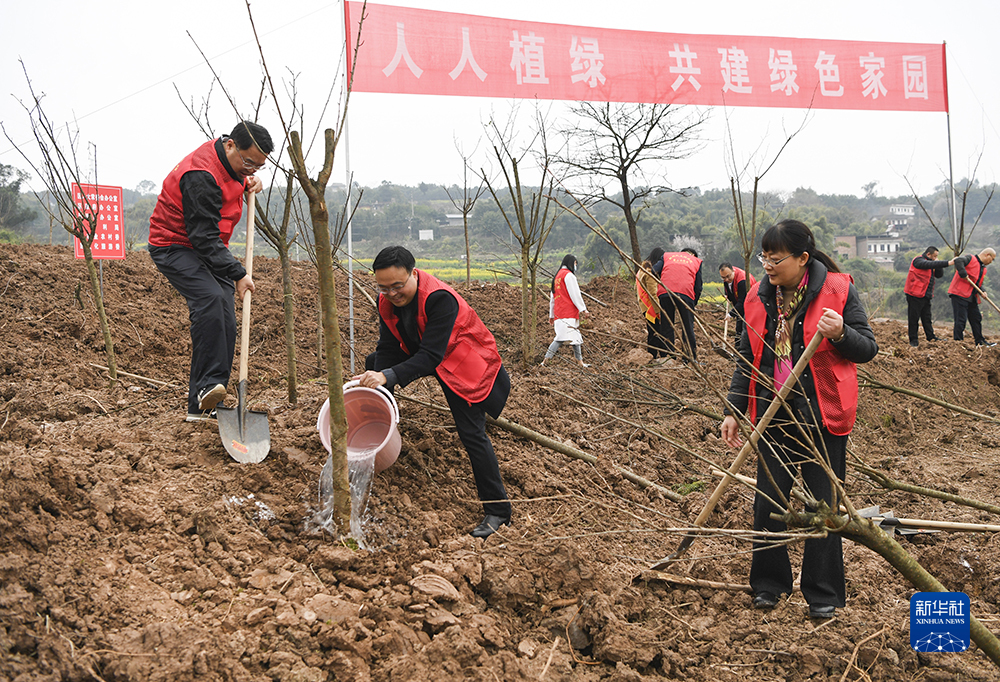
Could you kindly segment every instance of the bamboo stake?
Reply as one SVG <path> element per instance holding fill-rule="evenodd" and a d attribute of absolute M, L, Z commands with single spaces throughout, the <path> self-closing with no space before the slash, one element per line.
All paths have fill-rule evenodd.
<path fill-rule="evenodd" d="M 960 532 L 1000 532 L 1000 525 L 982 524 L 959 522 L 947 522 L 943 521 L 876 515 L 878 516 L 865 517 L 880 525 L 895 526 L 910 528 L 949 530 Z M 757 482 L 755 478 L 739 475 L 731 475 L 740 482 L 750 487 L 755 487 Z M 723 477 L 726 473 L 717 469 L 712 469 L 712 476 Z M 841 512 L 846 511 L 841 508 Z"/>
<path fill-rule="evenodd" d="M 651 570 L 647 570 L 640 575 L 640 579 L 648 581 L 657 580 L 670 583 L 695 587 L 702 587 L 706 588 L 737 592 L 753 592 L 749 585 L 745 585 L 728 583 L 698 579 L 686 576 L 680 576 L 659 571 Z"/>
<path fill-rule="evenodd" d="M 176 388 L 180 388 L 178 385 L 153 379 L 139 375 L 133 374 L 119 370 L 117 370 L 116 373 L 123 376 L 148 382 L 156 385 Z M 88 363 L 93 367 L 100 369 L 104 371 L 109 371 L 108 367 L 94 363 Z"/>
<path fill-rule="evenodd" d="M 495 418 L 486 415 L 487 422 L 500 427 L 510 432 L 533 441 L 543 446 L 571 457 L 593 464 L 598 462 L 599 458 L 567 445 L 538 432 L 501 417 Z M 611 467 L 627 479 L 643 488 L 651 488 L 659 492 L 672 501 L 679 502 L 682 498 L 679 494 L 638 475 L 623 467 L 612 463 Z M 450 408 L 433 403 L 423 401 L 404 394 L 397 397 L 429 408 L 444 412 L 450 412 Z"/>
<path fill-rule="evenodd" d="M 875 379 L 867 371 L 859 371 L 859 376 L 861 376 L 865 383 L 861 386 L 868 387 L 879 388 L 899 393 L 920 399 L 956 412 L 962 413 L 975 418 L 1000 424 L 1000 420 L 990 416 L 972 411 L 962 407 L 901 387 L 885 384 Z"/>
<path fill-rule="evenodd" d="M 734 479 L 728 475 L 737 473 L 750 453 L 754 450 L 758 441 L 774 415 L 782 405 L 796 383 L 824 337 L 817 331 L 793 368 L 791 374 L 756 425 L 727 472 L 727 476 L 719 483 L 693 524 L 698 527 L 703 527 L 723 494 Z M 658 570 L 677 558 L 689 548 L 695 536 L 690 534 L 683 538 L 677 550 L 652 566 L 652 570 Z"/>
<path fill-rule="evenodd" d="M 886 490 L 893 490 L 913 493 L 947 501 L 1000 515 L 1000 506 L 938 490 L 899 481 L 890 478 L 882 472 L 871 468 L 859 462 L 848 462 L 852 467 L 864 474 L 872 481 Z"/>

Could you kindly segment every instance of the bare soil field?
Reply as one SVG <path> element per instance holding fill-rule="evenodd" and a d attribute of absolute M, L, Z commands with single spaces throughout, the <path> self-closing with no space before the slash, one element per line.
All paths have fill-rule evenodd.
<path fill-rule="evenodd" d="M 215 423 L 184 423 L 190 345 L 185 305 L 143 252 L 104 265 L 104 290 L 121 370 L 162 383 L 126 377 L 109 389 L 102 341 L 84 264 L 66 247 L 0 245 L 0 681 L 428 681 L 867 680 L 1000 680 L 1000 672 L 975 645 L 963 653 L 917 654 L 909 646 L 909 598 L 916 590 L 871 550 L 845 541 L 848 601 L 832 621 L 812 622 L 798 590 L 769 612 L 753 611 L 746 587 L 750 556 L 745 541 L 716 536 L 699 539 L 670 573 L 723 585 L 684 585 L 653 578 L 646 570 L 675 547 L 717 483 L 701 456 L 726 469 L 734 456 L 717 437 L 721 401 L 734 365 L 699 335 L 701 366 L 648 366 L 643 325 L 629 282 L 600 278 L 583 287 L 594 298 L 582 369 L 563 348 L 550 367 L 520 365 L 520 291 L 504 284 L 457 285 L 496 336 L 514 387 L 503 417 L 597 458 L 594 464 L 574 459 L 496 426 L 489 430 L 515 510 L 513 525 L 483 541 L 467 534 L 482 519 L 469 465 L 434 379 L 423 379 L 399 392 L 403 446 L 398 463 L 375 477 L 364 549 L 354 550 L 312 525 L 324 452 L 314 422 L 328 390 L 316 356 L 316 277 L 310 263 L 295 265 L 296 330 L 301 383 L 298 403 L 287 402 L 279 263 L 258 257 L 250 349 L 249 401 L 268 412 L 272 450 L 260 465 L 238 465 L 222 447 Z M 1000 504 L 1000 425 L 894 392 L 864 387 L 850 452 L 896 479 Z M 875 320 L 881 352 L 865 369 L 880 382 L 907 388 L 997 419 L 1000 413 L 1000 347 L 977 349 L 951 340 L 909 348 L 903 323 Z M 973 612 L 991 631 L 1000 631 L 1000 538 L 988 533 L 922 532 L 900 542 L 949 589 L 969 594 Z M 857 507 L 877 504 L 901 517 L 997 524 L 1000 520 L 985 512 L 908 493 L 884 491 L 849 466 L 847 486 Z M 726 492 L 709 526 L 745 530 L 751 523 L 752 491 L 736 485 Z M 378 324 L 371 304 L 356 297 L 356 347 L 359 359 L 374 348 Z M 702 305 L 706 325 L 722 330 L 722 312 Z M 641 488 L 622 473 L 626 470 L 657 484 Z M 542 313 L 539 348 L 551 340 Z M 687 493 L 677 503 L 659 488 Z M 939 320 L 939 336 L 947 338 L 950 320 Z M 801 545 L 794 545 L 793 567 L 800 565 Z"/>

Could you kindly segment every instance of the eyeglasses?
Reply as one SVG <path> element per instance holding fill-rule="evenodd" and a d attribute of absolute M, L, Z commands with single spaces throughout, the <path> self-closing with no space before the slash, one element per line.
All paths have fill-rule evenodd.
<path fill-rule="evenodd" d="M 234 146 L 243 163 L 244 168 L 255 171 L 260 169 L 264 167 L 264 163 L 259 164 L 251 162 L 247 158 L 243 156 L 238 147 Z"/>
<path fill-rule="evenodd" d="M 387 295 L 393 295 L 399 292 L 405 287 L 409 280 L 412 275 L 412 273 L 402 282 L 389 287 L 376 286 L 377 290 L 380 294 Z"/>
<path fill-rule="evenodd" d="M 758 253 L 756 257 L 761 264 L 766 267 L 775 267 L 785 260 L 794 254 L 790 254 L 777 260 L 775 260 L 769 257 L 765 257 L 762 252 Z"/>

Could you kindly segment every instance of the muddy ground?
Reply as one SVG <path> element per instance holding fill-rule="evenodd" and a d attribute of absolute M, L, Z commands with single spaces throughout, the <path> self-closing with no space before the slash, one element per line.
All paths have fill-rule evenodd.
<path fill-rule="evenodd" d="M 703 380 L 686 365 L 651 367 L 636 346 L 645 336 L 629 283 L 605 279 L 586 285 L 594 314 L 584 350 L 590 369 L 575 367 L 564 348 L 551 367 L 520 366 L 519 290 L 491 283 L 459 288 L 495 334 L 514 386 L 503 417 L 599 458 L 596 465 L 573 459 L 498 427 L 489 429 L 515 509 L 514 525 L 484 541 L 467 535 L 481 517 L 468 463 L 448 415 L 426 405 L 444 403 L 435 381 L 424 379 L 400 392 L 403 447 L 398 463 L 375 478 L 365 550 L 353 550 L 312 525 L 318 477 L 325 455 L 314 424 L 328 388 L 316 366 L 316 285 L 311 265 L 295 266 L 300 395 L 296 405 L 287 402 L 279 263 L 256 259 L 249 389 L 252 405 L 269 413 L 272 452 L 260 465 L 239 465 L 224 451 L 215 423 L 184 423 L 189 343 L 185 305 L 142 252 L 104 266 L 104 288 L 121 370 L 162 383 L 126 377 L 109 389 L 101 338 L 84 266 L 67 247 L 0 246 L 0 680 L 212 680 L 302 682 L 333 680 L 827 680 L 999 680 L 1000 672 L 976 646 L 956 654 L 917 654 L 909 646 L 909 584 L 869 549 L 845 542 L 849 602 L 831 622 L 811 622 L 797 590 L 769 614 L 749 609 L 747 544 L 732 538 L 700 539 L 670 573 L 720 583 L 717 587 L 685 586 L 652 579 L 643 571 L 678 545 L 675 528 L 689 527 L 716 481 L 694 452 L 725 468 L 734 456 L 716 439 L 719 401 L 733 367 L 700 336 Z M 1000 426 L 893 392 L 865 387 L 850 450 L 894 478 L 1000 504 Z M 881 353 L 867 368 L 875 378 L 998 418 L 1000 347 L 976 350 L 950 340 L 910 349 L 901 322 L 876 320 Z M 995 534 L 942 532 L 913 535 L 901 544 L 950 589 L 968 593 L 976 616 L 991 630 L 1000 631 L 999 539 Z M 909 493 L 885 492 L 849 467 L 848 487 L 857 507 L 877 504 L 903 517 L 1000 524 L 995 515 Z M 709 525 L 746 530 L 751 518 L 751 492 L 740 485 L 727 492 Z M 372 306 L 358 297 L 356 343 L 360 357 L 374 347 L 376 320 Z M 659 488 L 640 487 L 623 476 L 623 468 L 686 497 L 675 503 Z M 721 333 L 721 312 L 703 305 L 705 322 Z M 948 320 L 939 320 L 938 335 L 948 338 Z M 539 349 L 550 339 L 543 319 Z M 673 438 L 677 448 L 644 427 Z"/>

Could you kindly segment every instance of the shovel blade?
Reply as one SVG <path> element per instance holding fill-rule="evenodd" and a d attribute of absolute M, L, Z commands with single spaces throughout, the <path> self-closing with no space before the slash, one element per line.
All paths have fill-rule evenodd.
<path fill-rule="evenodd" d="M 245 411 L 241 414 L 239 410 L 231 408 L 216 408 L 220 435 L 224 447 L 234 460 L 241 463 L 258 463 L 264 460 L 269 453 L 270 447 L 269 427 L 266 413 L 257 411 Z"/>
<path fill-rule="evenodd" d="M 223 446 L 235 461 L 242 463 L 258 463 L 264 460 L 269 453 L 270 445 L 269 425 L 266 412 L 245 410 L 245 384 L 241 382 L 238 390 L 239 404 L 236 409 L 221 407 L 216 408 L 220 436 Z"/>

